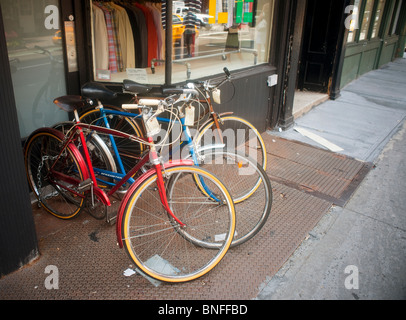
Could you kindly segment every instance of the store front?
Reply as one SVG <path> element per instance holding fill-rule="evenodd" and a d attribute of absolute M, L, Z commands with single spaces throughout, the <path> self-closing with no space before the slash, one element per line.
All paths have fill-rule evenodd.
<path fill-rule="evenodd" d="M 215 78 L 224 76 L 222 69 L 226 66 L 232 73 L 234 86 L 226 85 L 222 88 L 224 96 L 223 104 L 215 110 L 224 111 L 232 111 L 254 123 L 261 132 L 265 131 L 269 125 L 268 115 L 270 90 L 266 79 L 276 71 L 269 63 L 272 30 L 274 26 L 274 0 L 244 0 L 239 1 L 193 0 L 165 2 L 151 0 L 143 2 L 109 2 L 90 0 L 84 3 L 84 12 L 90 13 L 84 16 L 87 38 L 85 43 L 92 43 L 92 48 L 86 52 L 91 68 L 88 79 L 114 85 L 128 79 L 151 85 L 172 85 L 181 84 L 188 80 Z M 120 15 L 121 18 L 115 20 L 120 30 L 117 39 L 112 39 L 108 32 L 110 25 L 110 18 Z M 240 91 L 235 88 L 243 87 L 248 77 L 261 78 L 252 91 Z"/>
<path fill-rule="evenodd" d="M 231 111 L 252 122 L 262 133 L 272 125 L 271 117 L 279 113 L 272 110 L 278 107 L 274 97 L 281 88 L 281 83 L 269 85 L 269 77 L 280 71 L 277 67 L 283 57 L 277 50 L 284 42 L 283 22 L 288 12 L 285 1 L 271 0 L 219 1 L 213 0 L 173 1 L 143 1 L 142 5 L 136 1 L 112 1 L 6 0 L 1 2 L 0 24 L 2 28 L 1 51 L 4 69 L 0 96 L 5 99 L 2 106 L 12 114 L 0 118 L 3 137 L 10 138 L 1 140 L 3 151 L 13 147 L 14 152 L 5 154 L 3 158 L 8 165 L 1 168 L 2 176 L 14 182 L 12 187 L 2 184 L 0 204 L 5 209 L 1 212 L 0 237 L 1 268 L 0 275 L 6 274 L 36 258 L 39 254 L 21 150 L 22 145 L 31 132 L 40 127 L 49 126 L 69 119 L 69 115 L 53 105 L 53 98 L 67 94 L 80 94 L 81 85 L 89 81 L 102 82 L 118 90 L 124 78 L 156 86 L 181 84 L 188 80 L 207 79 L 215 80 L 224 77 L 223 68 L 227 67 L 233 75 L 233 84 L 226 84 L 223 89 L 223 104 L 216 109 L 220 112 Z M 194 15 L 192 21 L 185 12 L 192 11 Z M 112 22 L 112 17 L 118 21 Z"/>
<path fill-rule="evenodd" d="M 342 73 L 341 85 L 342 87 L 369 71 L 376 69 L 393 60 L 394 58 L 403 56 L 405 41 L 399 41 L 402 30 L 404 30 L 405 20 L 406 2 L 403 0 L 355 0 L 352 5 L 349 11 L 351 15 L 348 21 L 348 34 Z"/>

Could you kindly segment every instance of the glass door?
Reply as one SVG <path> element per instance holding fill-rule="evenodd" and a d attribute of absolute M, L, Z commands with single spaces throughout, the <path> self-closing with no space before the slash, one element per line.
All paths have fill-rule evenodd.
<path fill-rule="evenodd" d="M 58 122 L 68 120 L 68 114 L 55 106 L 52 99 L 66 94 L 65 69 L 61 29 L 59 0 L 1 0 L 2 11 L 14 91 L 18 115 L 20 134 L 22 138 L 27 137 L 31 132 L 40 127 L 51 126 Z"/>

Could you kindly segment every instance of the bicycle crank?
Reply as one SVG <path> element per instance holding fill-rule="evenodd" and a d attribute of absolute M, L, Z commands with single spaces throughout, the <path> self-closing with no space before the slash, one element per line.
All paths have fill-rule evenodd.
<path fill-rule="evenodd" d="M 96 195 L 93 200 L 92 198 L 93 198 L 91 194 L 87 194 L 85 201 L 86 208 L 89 214 L 96 219 L 99 220 L 106 218 L 107 214 L 107 206 L 103 204 L 103 203 Z"/>

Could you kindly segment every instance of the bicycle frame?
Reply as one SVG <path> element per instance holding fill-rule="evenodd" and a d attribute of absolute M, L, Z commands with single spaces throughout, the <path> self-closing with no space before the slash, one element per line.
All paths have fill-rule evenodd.
<path fill-rule="evenodd" d="M 143 157 L 132 170 L 126 173 L 121 160 L 114 138 L 110 134 L 109 138 L 121 173 L 117 173 L 95 168 L 94 169 L 99 175 L 120 180 L 118 184 L 113 184 L 103 180 L 99 179 L 102 183 L 109 185 L 113 185 L 113 189 L 108 194 L 113 193 L 126 182 L 133 183 L 132 175 L 139 169 L 150 160 Z M 186 126 L 184 116 L 180 120 L 182 131 L 185 132 L 187 146 L 189 147 L 189 153 L 192 159 L 194 165 L 199 166 L 199 163 L 197 155 L 201 150 L 196 150 L 188 126 Z M 140 118 L 142 115 L 122 111 L 106 109 L 101 105 L 99 107 L 104 124 L 107 128 L 111 128 L 107 119 L 107 115 L 116 115 L 134 118 Z M 218 198 L 205 183 L 202 177 L 199 177 L 200 183 L 206 193 L 215 201 L 219 202 Z M 168 123 L 172 122 L 179 123 L 179 121 L 165 118 L 157 117 L 158 122 Z M 205 149 L 222 149 L 225 145 L 211 145 L 204 148 Z M 177 147 L 179 150 L 180 146 Z M 86 125 L 85 127 L 90 127 Z"/>
<path fill-rule="evenodd" d="M 96 172 L 102 176 L 106 176 L 110 178 L 117 179 L 119 180 L 128 175 L 125 171 L 118 149 L 114 140 L 114 137 L 110 135 L 109 137 L 118 166 L 120 173 L 116 173 L 100 169 L 94 168 Z M 104 109 L 104 107 L 98 107 L 101 113 L 101 117 L 98 121 L 102 120 L 105 126 L 109 129 L 110 127 L 107 117 L 109 115 L 114 115 L 127 117 L 136 119 L 141 117 L 141 115 L 129 112 L 108 109 Z M 195 165 L 199 165 L 198 162 L 197 153 L 201 150 L 196 150 L 194 147 L 193 139 L 190 133 L 188 126 L 185 125 L 185 119 L 180 117 L 180 124 L 184 133 L 185 131 L 186 143 L 189 148 L 190 155 Z M 170 123 L 172 121 L 179 125 L 179 121 L 160 117 L 156 117 L 158 121 L 164 123 Z M 219 149 L 225 146 L 221 144 L 216 145 L 211 145 L 206 147 L 206 149 Z M 126 182 L 132 183 L 135 181 L 131 178 L 131 174 L 130 177 Z M 109 185 L 116 185 L 103 180 L 102 183 Z M 146 163 L 141 158 L 140 162 L 142 162 L 141 167 Z M 89 125 L 81 125 L 84 127 L 89 128 Z M 132 173 L 133 174 L 138 170 L 134 170 L 136 171 Z M 114 192 L 116 189 L 114 186 Z M 180 146 L 177 147 L 179 150 Z"/>
<path fill-rule="evenodd" d="M 56 175 L 63 181 L 70 183 L 79 185 L 78 181 L 69 177 L 57 173 L 53 169 L 61 154 L 74 139 L 79 133 L 79 138 L 81 142 L 85 156 L 85 159 L 78 159 L 79 162 L 85 162 L 87 166 L 92 184 L 91 186 L 92 192 L 98 196 L 103 205 L 110 206 L 111 204 L 109 198 L 112 195 L 132 176 L 146 163 L 149 161 L 155 166 L 140 177 L 136 182 L 140 183 L 156 172 L 157 176 L 157 184 L 161 201 L 165 209 L 180 226 L 180 227 L 184 227 L 184 225 L 172 212 L 167 201 L 164 183 L 162 173 L 162 169 L 172 167 L 176 165 L 185 165 L 192 166 L 193 162 L 185 160 L 181 160 L 168 164 L 164 164 L 163 168 L 162 167 L 153 143 L 152 137 L 141 140 L 148 141 L 152 146 L 150 152 L 145 155 L 107 194 L 97 186 L 97 182 L 95 176 L 94 169 L 92 165 L 83 130 L 85 128 L 93 131 L 100 132 L 111 135 L 117 135 L 121 137 L 130 139 L 131 135 L 121 132 L 97 126 L 85 124 L 79 122 L 74 125 L 63 145 L 61 151 L 50 170 L 51 173 Z M 76 195 L 83 198 L 84 196 L 79 193 L 75 192 Z M 120 216 L 124 213 L 119 211 L 117 216 Z"/>

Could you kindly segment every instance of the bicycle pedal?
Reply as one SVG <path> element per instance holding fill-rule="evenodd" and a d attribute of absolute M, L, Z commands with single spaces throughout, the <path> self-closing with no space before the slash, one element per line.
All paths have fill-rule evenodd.
<path fill-rule="evenodd" d="M 93 182 L 90 177 L 89 179 L 83 181 L 79 183 L 78 187 L 78 191 L 81 192 L 86 191 L 91 189 L 93 185 Z"/>
<path fill-rule="evenodd" d="M 116 223 L 117 217 L 117 212 L 113 213 L 114 214 L 109 214 L 109 211 L 106 216 L 106 222 L 110 225 L 114 225 Z"/>

